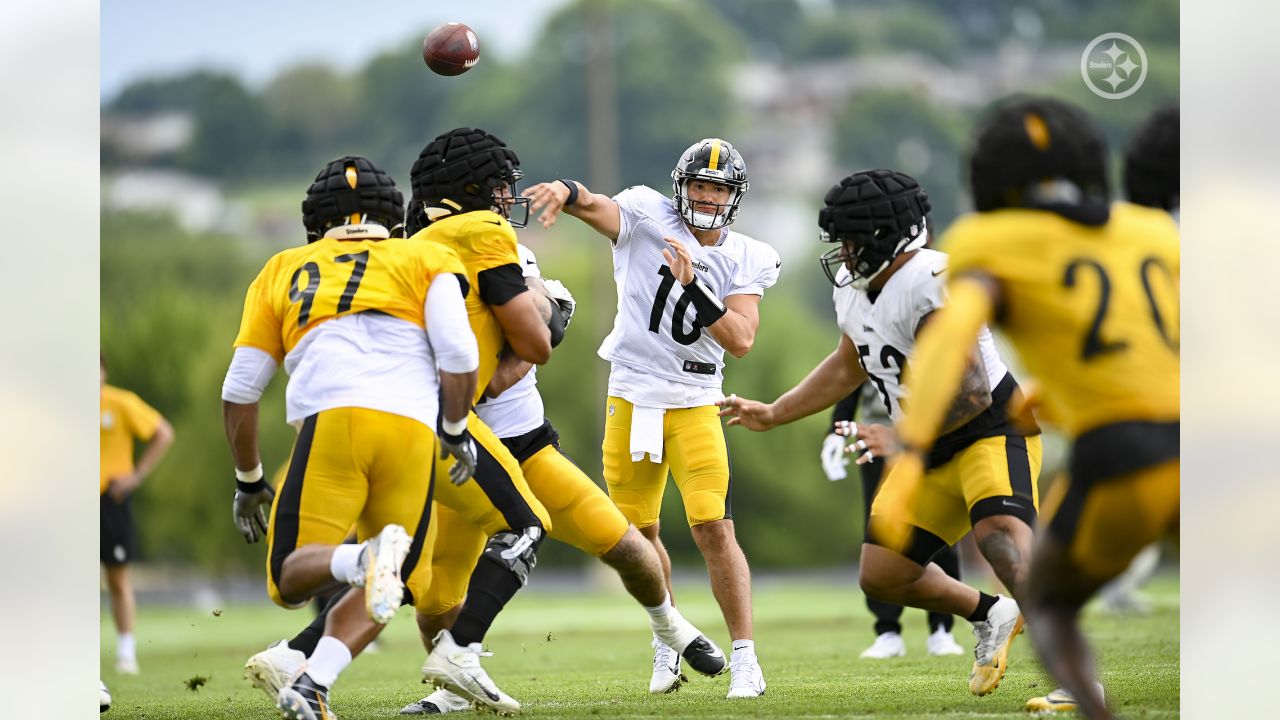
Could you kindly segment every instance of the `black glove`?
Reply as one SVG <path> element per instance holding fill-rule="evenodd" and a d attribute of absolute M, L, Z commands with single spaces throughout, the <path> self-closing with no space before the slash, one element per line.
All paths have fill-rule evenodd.
<path fill-rule="evenodd" d="M 245 483 L 238 480 L 233 503 L 233 518 L 237 527 L 248 543 L 255 543 L 267 534 L 268 524 L 263 508 L 271 506 L 275 494 L 272 488 L 264 480 L 260 479 L 252 483 Z"/>
<path fill-rule="evenodd" d="M 467 430 L 463 430 L 459 435 L 453 436 L 442 431 L 440 436 L 441 446 L 441 460 L 451 455 L 456 461 L 449 471 L 450 481 L 455 485 L 461 485 L 474 476 L 477 464 L 477 451 L 473 439 Z"/>

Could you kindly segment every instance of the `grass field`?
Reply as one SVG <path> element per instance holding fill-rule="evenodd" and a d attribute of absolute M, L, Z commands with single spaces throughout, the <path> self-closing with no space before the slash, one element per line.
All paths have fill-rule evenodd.
<path fill-rule="evenodd" d="M 873 638 L 870 619 L 856 586 L 806 581 L 757 583 L 756 594 L 757 647 L 768 684 L 767 694 L 758 700 L 726 701 L 728 677 L 694 678 L 677 693 L 658 697 L 647 694 L 650 656 L 646 618 L 627 596 L 613 592 L 542 592 L 535 586 L 520 595 L 496 623 L 486 643 L 496 654 L 484 663 L 500 687 L 524 703 L 524 714 L 533 717 L 695 717 L 700 719 L 744 717 L 965 718 L 1019 716 L 1025 698 L 1052 690 L 1024 635 L 1015 642 L 1006 679 L 992 696 L 975 699 L 966 690 L 971 657 L 930 658 L 924 651 L 924 613 L 910 610 L 905 617 L 908 657 L 884 661 L 859 660 L 858 654 Z M 286 612 L 267 605 L 230 605 L 215 613 L 173 608 L 141 608 L 138 629 L 141 676 L 125 677 L 113 673 L 114 635 L 108 615 L 103 617 L 101 661 L 115 703 L 105 718 L 275 718 L 273 707 L 240 676 L 244 660 L 271 641 L 289 635 L 310 618 L 305 612 Z M 1089 613 L 1088 628 L 1096 642 L 1111 703 L 1125 718 L 1177 718 L 1179 711 L 1179 616 L 1177 576 L 1161 575 L 1147 590 L 1155 600 L 1153 613 L 1139 617 Z M 359 657 L 335 686 L 332 702 L 341 720 L 395 717 L 399 708 L 428 694 L 417 670 L 424 656 L 407 608 L 383 633 L 380 652 Z M 676 587 L 684 614 L 725 645 L 728 640 L 709 591 L 691 582 Z M 967 622 L 957 621 L 956 637 L 963 646 L 972 647 Z M 196 691 L 187 688 L 206 678 Z"/>

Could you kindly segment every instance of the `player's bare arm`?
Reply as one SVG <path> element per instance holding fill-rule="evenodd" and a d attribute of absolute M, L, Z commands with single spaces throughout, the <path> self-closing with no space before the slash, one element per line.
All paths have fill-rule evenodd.
<path fill-rule="evenodd" d="M 490 398 L 496 398 L 511 387 L 528 374 L 534 365 L 519 358 L 507 347 L 500 356 L 498 364 L 490 381 L 485 390 L 485 395 Z"/>
<path fill-rule="evenodd" d="M 121 502 L 136 489 L 167 452 L 175 437 L 173 428 L 164 418 L 160 418 L 153 436 L 142 453 L 132 473 L 123 476 L 112 478 L 108 492 L 117 502 Z"/>
<path fill-rule="evenodd" d="M 258 402 L 243 404 L 223 400 L 224 429 L 231 449 L 236 470 L 250 471 L 260 465 L 260 459 L 258 443 L 258 419 L 259 411 Z"/>
<path fill-rule="evenodd" d="M 534 364 L 545 364 L 550 358 L 552 348 L 550 330 L 538 311 L 533 294 L 529 292 L 522 292 L 500 305 L 490 305 L 502 328 L 507 342 L 518 358 Z"/>
<path fill-rule="evenodd" d="M 613 241 L 617 240 L 621 225 L 621 214 L 617 204 L 609 196 L 591 192 L 582 183 L 572 180 L 556 180 L 537 184 L 525 190 L 524 195 L 530 198 L 530 212 L 543 208 L 536 218 L 546 229 L 554 225 L 560 213 L 564 212 L 585 222 L 600 234 Z"/>
<path fill-rule="evenodd" d="M 990 384 L 985 365 L 976 346 L 970 350 L 960 385 L 950 405 L 945 412 L 939 434 L 944 434 L 960 427 L 977 416 L 990 407 L 993 401 Z M 917 326 L 916 333 L 917 339 L 935 313 L 931 313 L 920 320 Z"/>
<path fill-rule="evenodd" d="M 746 355 L 752 347 L 759 324 L 758 306 L 761 299 L 759 295 L 740 294 L 727 297 L 723 301 L 726 311 L 720 318 L 706 328 L 717 342 L 734 357 L 740 358 Z M 683 244 L 671 238 L 664 238 L 668 246 L 663 251 L 663 255 L 671 269 L 673 275 L 682 286 L 687 286 L 696 279 L 693 269 L 691 256 Z"/>
<path fill-rule="evenodd" d="M 772 403 L 764 403 L 731 395 L 720 402 L 720 416 L 729 418 L 728 425 L 739 425 L 753 431 L 765 431 L 779 425 L 788 423 L 830 407 L 862 384 L 867 377 L 858 360 L 857 350 L 847 336 L 842 335 L 837 348 L 807 375 L 803 380 Z"/>

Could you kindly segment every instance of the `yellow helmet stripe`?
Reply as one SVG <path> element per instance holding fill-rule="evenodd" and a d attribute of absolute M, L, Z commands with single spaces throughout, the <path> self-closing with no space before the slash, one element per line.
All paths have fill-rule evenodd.
<path fill-rule="evenodd" d="M 1039 115 L 1029 113 L 1024 118 L 1024 127 L 1029 138 L 1035 147 L 1041 151 L 1047 151 L 1050 145 L 1050 133 L 1046 123 Z"/>
<path fill-rule="evenodd" d="M 719 158 L 720 158 L 721 140 L 719 139 L 713 139 L 710 157 L 708 167 L 709 170 L 718 170 Z"/>
<path fill-rule="evenodd" d="M 358 175 L 357 168 L 353 165 L 348 165 L 345 169 L 345 178 L 347 183 L 351 189 L 356 189 L 358 182 Z M 352 213 L 349 218 L 350 224 L 357 224 L 361 222 L 361 215 L 358 213 Z"/>

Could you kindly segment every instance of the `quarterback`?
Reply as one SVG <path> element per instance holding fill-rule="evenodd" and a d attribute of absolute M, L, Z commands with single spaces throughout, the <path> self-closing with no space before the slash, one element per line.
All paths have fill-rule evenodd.
<path fill-rule="evenodd" d="M 759 323 L 758 306 L 765 290 L 776 282 L 781 264 L 776 252 L 767 245 L 730 229 L 748 185 L 745 163 L 736 148 L 720 138 L 706 138 L 689 146 L 672 171 L 674 197 L 638 185 L 611 197 L 589 191 L 580 181 L 560 180 L 538 184 L 526 191 L 545 228 L 552 225 L 561 211 L 578 218 L 611 241 L 619 304 L 614 326 L 598 351 L 610 364 L 603 457 L 605 479 L 613 501 L 659 552 L 669 586 L 671 564 L 659 537 L 659 512 L 669 470 L 680 492 L 691 533 L 706 561 L 711 584 L 732 638 L 729 698 L 759 697 L 766 690 L 753 639 L 749 567 L 735 536 L 729 499 L 730 475 L 727 449 L 715 402 L 720 401 L 724 351 L 741 358 L 751 349 Z M 658 639 L 650 691 L 664 693 L 680 683 L 680 655 Z"/>

